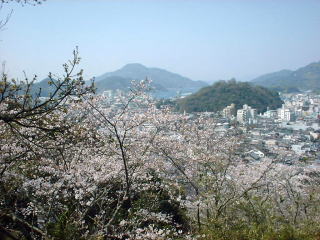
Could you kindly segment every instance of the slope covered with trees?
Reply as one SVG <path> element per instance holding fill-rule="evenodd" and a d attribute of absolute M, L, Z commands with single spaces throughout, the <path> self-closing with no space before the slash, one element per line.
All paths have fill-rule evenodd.
<path fill-rule="evenodd" d="M 200 81 L 194 81 L 188 78 L 175 73 L 170 72 L 166 70 L 158 68 L 149 68 L 141 64 L 135 63 L 125 65 L 125 66 L 120 69 L 113 72 L 109 72 L 102 75 L 96 78 L 96 82 L 102 82 L 111 77 L 119 77 L 132 80 L 138 80 L 145 79 L 146 77 L 152 80 L 152 84 L 155 84 L 159 89 L 164 88 L 184 89 L 185 88 L 200 88 L 208 85 L 204 82 Z"/>
<path fill-rule="evenodd" d="M 267 110 L 267 106 L 268 108 L 273 109 L 281 107 L 282 101 L 279 96 L 277 92 L 258 86 L 254 86 L 248 83 L 242 82 L 236 82 L 234 79 L 229 81 L 221 81 L 216 83 L 211 86 L 203 88 L 197 92 L 185 98 L 178 100 L 176 107 L 178 111 L 195 112 L 211 111 L 213 112 L 220 111 L 227 106 L 234 103 L 237 109 L 241 108 L 245 103 L 257 109 L 258 112 L 263 112 Z"/>
<path fill-rule="evenodd" d="M 105 77 L 103 80 L 97 81 L 95 82 L 95 86 L 98 94 L 106 90 L 115 90 L 119 89 L 123 91 L 127 91 L 130 89 L 133 78 L 127 78 L 116 76 L 107 76 L 109 77 Z M 155 83 L 151 83 L 151 87 L 156 91 L 166 91 L 166 87 L 165 89 L 162 85 Z"/>
<path fill-rule="evenodd" d="M 264 86 L 270 88 L 276 88 L 282 90 L 292 89 L 295 88 L 301 90 L 311 90 L 320 89 L 320 60 L 319 62 L 315 62 L 308 65 L 300 68 L 295 71 L 285 70 L 273 73 L 266 74 L 252 80 L 253 84 Z"/>
<path fill-rule="evenodd" d="M 122 68 L 113 72 L 109 72 L 95 78 L 95 84 L 96 92 L 100 93 L 106 90 L 120 90 L 125 91 L 129 90 L 132 80 L 139 80 L 147 78 L 152 80 L 150 87 L 156 92 L 158 91 L 165 92 L 169 89 L 195 91 L 202 87 L 207 86 L 207 83 L 200 81 L 194 81 L 188 78 L 175 73 L 170 72 L 163 69 L 155 68 L 148 68 L 142 65 L 143 64 L 127 64 Z M 48 82 L 53 83 L 52 79 L 46 78 L 39 82 L 34 83 L 32 92 L 38 92 L 41 88 L 41 96 L 46 98 L 49 94 L 54 88 L 53 84 L 48 84 Z"/>

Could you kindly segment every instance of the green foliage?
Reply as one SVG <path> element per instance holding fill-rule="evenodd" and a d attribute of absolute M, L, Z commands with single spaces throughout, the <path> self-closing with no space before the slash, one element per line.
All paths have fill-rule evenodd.
<path fill-rule="evenodd" d="M 279 211 L 274 203 L 270 200 L 265 201 L 260 197 L 247 195 L 243 200 L 232 206 L 220 217 L 212 217 L 207 220 L 200 234 L 204 235 L 201 240 L 320 240 L 320 227 L 316 219 L 301 220 L 296 223 L 293 223 L 284 218 L 279 215 Z"/>
<path fill-rule="evenodd" d="M 277 92 L 258 86 L 253 86 L 248 83 L 244 82 L 236 82 L 235 80 L 223 81 L 218 82 L 211 86 L 203 88 L 200 91 L 185 98 L 177 101 L 177 111 L 198 112 L 208 111 L 213 112 L 220 111 L 227 106 L 234 103 L 236 107 L 236 109 L 240 109 L 245 104 L 257 109 L 258 112 L 263 112 L 267 110 L 267 106 L 271 109 L 275 109 L 281 106 L 282 102 Z"/>
<path fill-rule="evenodd" d="M 70 209 L 65 212 L 61 214 L 58 218 L 56 222 L 52 222 L 48 223 L 47 227 L 47 231 L 50 236 L 51 236 L 53 240 L 57 239 L 62 240 L 66 240 L 81 239 L 79 233 L 80 226 L 76 226 L 78 225 L 73 221 L 72 220 L 72 210 Z"/>
<path fill-rule="evenodd" d="M 268 89 L 271 89 L 278 92 L 287 93 L 301 93 L 301 91 L 296 87 L 271 87 Z"/>
<path fill-rule="evenodd" d="M 300 228 L 302 229 L 292 227 L 292 226 L 284 224 L 279 229 L 275 229 L 272 225 L 248 225 L 239 223 L 231 228 L 227 228 L 221 225 L 209 226 L 201 233 L 205 235 L 201 240 L 319 240 L 320 234 L 320 229 L 317 227 L 309 228 L 311 227 Z"/>

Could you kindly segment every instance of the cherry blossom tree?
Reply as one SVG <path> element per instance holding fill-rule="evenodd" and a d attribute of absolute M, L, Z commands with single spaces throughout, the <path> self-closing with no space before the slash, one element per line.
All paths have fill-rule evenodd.
<path fill-rule="evenodd" d="M 192 116 L 175 113 L 167 109 L 157 109 L 153 101 L 146 93 L 148 82 L 142 81 L 134 84 L 130 92 L 121 95 L 113 102 L 102 96 L 83 94 L 83 101 L 78 98 L 69 98 L 60 102 L 55 108 L 33 120 L 20 118 L 14 121 L 1 121 L 1 133 L 4 137 L 1 141 L 1 185 L 3 194 L 1 198 L 1 224 L 8 235 L 23 236 L 30 239 L 52 237 L 64 239 L 98 238 L 103 237 L 110 239 L 154 239 L 197 238 L 193 234 L 221 223 L 227 229 L 238 223 L 265 223 L 273 219 L 273 226 L 286 221 L 295 227 L 305 221 L 319 219 L 317 203 L 319 199 L 318 178 L 318 169 L 284 165 L 277 161 L 266 158 L 260 161 L 245 162 L 241 158 L 242 135 L 236 129 L 226 130 L 219 128 L 215 119 L 206 115 Z M 1 116 L 14 116 L 21 109 L 11 111 L 3 100 Z"/>
<path fill-rule="evenodd" d="M 64 65 L 64 74 L 61 78 L 49 73 L 49 84 L 53 89 L 50 95 L 44 98 L 41 89 L 35 89 L 36 76 L 30 80 L 26 77 L 23 81 L 9 79 L 4 70 L 1 74 L 0 88 L 0 238 L 19 239 L 218 239 L 231 239 L 230 233 L 243 229 L 249 232 L 250 239 L 258 239 L 269 229 L 275 231 L 285 225 L 299 229 L 320 222 L 320 175 L 318 166 L 295 165 L 289 166 L 282 163 L 287 156 L 284 152 L 277 154 L 275 159 L 265 158 L 258 161 L 244 161 L 241 157 L 242 147 L 245 143 L 244 137 L 236 128 L 226 129 L 220 127 L 214 117 L 207 114 L 188 115 L 176 113 L 169 109 L 157 109 L 154 101 L 148 94 L 150 83 L 147 79 L 139 82 L 133 82 L 131 89 L 112 100 L 102 96 L 94 95 L 94 85 L 86 83 L 81 71 L 75 71 L 80 60 L 77 49 L 73 53 L 73 58 Z M 1 0 L 0 4 L 16 1 L 22 4 L 39 4 L 42 0 Z M 0 21 L 0 30 L 8 22 L 9 17 Z M 258 232 L 251 231 L 254 226 L 259 226 Z"/>
<path fill-rule="evenodd" d="M 80 238 L 105 236 L 116 239 L 128 238 L 133 239 L 168 239 L 168 237 L 186 233 L 186 222 L 183 218 L 183 211 L 179 206 L 179 202 L 174 199 L 174 187 L 161 180 L 154 170 L 151 146 L 156 132 L 152 125 L 159 114 L 144 92 L 144 82 L 136 85 L 128 95 L 120 98 L 116 107 L 107 104 L 103 98 L 87 95 L 85 101 L 81 102 L 78 98 L 58 102 L 50 112 L 40 115 L 47 125 L 38 119 L 32 121 L 33 125 L 28 125 L 29 118 L 20 118 L 18 123 L 14 114 L 11 121 L 2 121 L 3 132 L 14 126 L 4 145 L 11 161 L 3 154 L 1 160 L 4 165 L 1 178 L 5 190 L 2 220 L 9 222 L 5 228 L 17 228 L 16 223 L 24 226 L 18 230 L 26 237 L 68 236 L 68 229 L 61 229 L 61 225 L 66 225 L 70 228 L 77 228 L 71 235 Z M 3 108 L 3 116 L 11 115 L 7 108 Z M 13 207 L 9 207 L 4 203 L 11 201 Z M 143 203 L 149 199 L 150 204 Z M 27 234 L 24 229 L 30 230 Z M 11 156 L 12 151 L 16 157 Z M 10 189 L 5 188 L 9 185 Z"/>

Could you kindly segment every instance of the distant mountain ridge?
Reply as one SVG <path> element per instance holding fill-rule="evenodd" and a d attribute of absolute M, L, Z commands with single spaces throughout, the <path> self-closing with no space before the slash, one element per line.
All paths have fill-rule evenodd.
<path fill-rule="evenodd" d="M 300 68 L 295 71 L 287 70 L 283 70 L 276 72 L 263 75 L 252 80 L 251 82 L 255 84 L 270 88 L 286 89 L 291 88 L 295 88 L 301 90 L 315 90 L 320 89 L 320 60 L 319 62 L 315 62 L 308 65 Z"/>
<path fill-rule="evenodd" d="M 42 81 L 34 83 L 30 91 L 32 95 L 35 95 L 40 93 L 40 97 L 47 97 L 51 94 L 49 93 L 53 93 L 55 89 L 55 85 L 53 84 L 49 84 L 50 81 L 55 82 L 56 80 L 54 79 L 46 78 L 42 80 Z"/>
<path fill-rule="evenodd" d="M 120 69 L 113 72 L 109 72 L 95 78 L 97 85 L 101 87 L 105 86 L 107 88 L 110 83 L 111 85 L 111 77 L 117 77 L 117 79 L 114 79 L 115 81 L 121 78 L 124 83 L 128 81 L 135 80 L 141 80 L 146 78 L 146 77 L 152 80 L 152 84 L 158 89 L 162 90 L 171 88 L 174 89 L 199 88 L 207 86 L 208 84 L 204 82 L 200 81 L 194 81 L 188 78 L 175 73 L 170 72 L 166 70 L 158 68 L 149 68 L 141 64 L 137 63 L 132 63 L 126 65 Z M 127 88 L 127 83 L 123 85 Z"/>
<path fill-rule="evenodd" d="M 166 70 L 158 68 L 148 68 L 141 64 L 137 63 L 134 63 L 126 65 L 120 69 L 113 72 L 108 72 L 102 75 L 95 78 L 95 86 L 98 94 L 106 90 L 114 90 L 118 89 L 123 90 L 127 90 L 130 88 L 132 80 L 142 80 L 148 78 L 152 81 L 151 85 L 156 92 L 166 92 L 169 88 L 173 92 L 182 90 L 189 91 L 196 91 L 199 89 L 209 85 L 205 82 L 201 81 L 194 81 L 188 78 L 175 73 L 170 72 Z M 46 78 L 41 81 L 34 84 L 33 89 L 34 91 L 38 91 L 41 87 L 41 96 L 47 97 L 52 91 L 54 87 L 48 84 L 49 80 L 50 79 Z"/>
<path fill-rule="evenodd" d="M 127 90 L 131 87 L 131 83 L 132 79 L 130 78 L 126 78 L 118 76 L 107 76 L 101 80 L 95 81 L 95 86 L 97 90 L 98 93 L 100 93 L 106 90 L 117 90 L 115 89 Z M 153 83 L 151 83 L 151 85 L 155 90 L 160 91 L 166 91 L 168 90 L 161 85 Z M 143 79 L 138 79 L 141 80 Z"/>

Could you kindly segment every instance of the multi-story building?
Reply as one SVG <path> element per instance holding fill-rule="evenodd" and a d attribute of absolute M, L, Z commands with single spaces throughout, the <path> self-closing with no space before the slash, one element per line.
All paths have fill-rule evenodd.
<path fill-rule="evenodd" d="M 268 107 L 268 110 L 264 113 L 264 117 L 274 119 L 276 119 L 278 116 L 277 110 L 270 110 Z"/>
<path fill-rule="evenodd" d="M 236 115 L 236 111 L 235 104 L 232 103 L 232 104 L 228 106 L 222 110 L 223 116 L 224 117 L 229 119 L 232 118 Z"/>
<path fill-rule="evenodd" d="M 256 123 L 257 110 L 253 108 L 252 108 L 246 104 L 245 104 L 241 110 L 240 108 L 237 112 L 237 121 L 243 124 L 251 124 Z"/>
<path fill-rule="evenodd" d="M 282 108 L 278 109 L 278 118 L 282 120 L 282 121 L 286 121 L 288 122 L 293 120 L 293 114 L 290 109 L 284 107 L 286 106 L 282 105 Z"/>

